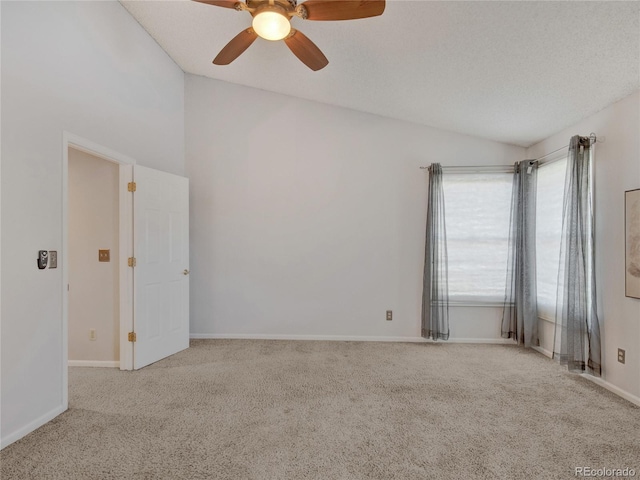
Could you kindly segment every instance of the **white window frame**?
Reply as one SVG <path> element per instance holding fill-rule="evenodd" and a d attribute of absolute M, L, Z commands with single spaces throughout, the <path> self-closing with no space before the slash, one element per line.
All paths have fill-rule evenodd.
<path fill-rule="evenodd" d="M 482 300 L 480 296 L 476 299 L 460 300 L 451 299 L 452 295 L 451 290 L 451 283 L 449 286 L 449 306 L 472 307 L 500 308 L 504 306 L 504 300 Z M 445 208 L 447 204 L 447 178 L 453 175 L 473 174 L 478 175 L 490 175 L 503 174 L 509 176 L 509 185 L 512 185 L 512 179 L 513 171 L 506 170 L 502 166 L 500 169 L 483 171 L 478 169 L 470 169 L 467 171 L 444 172 Z M 505 265 L 504 272 L 505 290 L 506 285 L 508 254 L 508 246 L 510 230 L 508 221 L 505 230 L 505 237 L 507 245 L 507 249 L 505 252 Z M 448 212 L 445 210 L 445 222 L 447 226 L 447 241 L 449 244 L 449 225 Z M 510 215 L 511 203 L 511 190 L 510 192 L 506 207 Z M 450 245 L 447 250 L 451 251 Z"/>

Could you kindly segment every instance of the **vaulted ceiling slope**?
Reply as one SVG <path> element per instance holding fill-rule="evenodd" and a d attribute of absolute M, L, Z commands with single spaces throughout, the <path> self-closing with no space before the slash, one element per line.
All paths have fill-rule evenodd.
<path fill-rule="evenodd" d="M 229 66 L 214 66 L 211 61 L 225 44 L 251 22 L 250 14 L 184 0 L 162 1 L 121 1 L 124 6 L 170 55 L 185 72 L 480 137 L 527 147 L 640 89 L 640 2 L 516 1 L 388 1 L 385 13 L 379 17 L 351 21 L 317 22 L 294 18 L 291 22 L 321 48 L 331 63 L 324 69 L 314 73 L 296 59 L 283 42 L 271 42 L 260 38 L 240 57 Z"/>

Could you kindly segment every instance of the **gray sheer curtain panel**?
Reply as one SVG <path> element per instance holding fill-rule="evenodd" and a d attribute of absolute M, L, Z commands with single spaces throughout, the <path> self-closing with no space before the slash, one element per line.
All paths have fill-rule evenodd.
<path fill-rule="evenodd" d="M 594 244 L 594 232 L 592 194 L 592 169 L 593 151 L 590 139 L 586 137 L 574 136 L 570 141 L 566 175 L 563 211 L 563 220 L 556 313 L 557 328 L 554 344 L 554 355 L 572 371 L 587 372 L 597 376 L 601 375 L 601 343 L 599 322 L 597 314 Z"/>
<path fill-rule="evenodd" d="M 539 345 L 536 279 L 536 206 L 537 162 L 530 159 L 515 163 L 513 182 L 509 243 L 509 251 L 505 297 L 502 320 L 502 337 L 507 338 L 512 338 L 526 347 Z"/>
<path fill-rule="evenodd" d="M 444 193 L 442 175 L 442 169 L 440 164 L 436 163 L 429 166 L 429 183 L 426 232 L 424 273 L 423 281 L 422 322 L 422 337 L 427 338 L 446 340 L 449 338 L 448 270 L 447 257 Z"/>

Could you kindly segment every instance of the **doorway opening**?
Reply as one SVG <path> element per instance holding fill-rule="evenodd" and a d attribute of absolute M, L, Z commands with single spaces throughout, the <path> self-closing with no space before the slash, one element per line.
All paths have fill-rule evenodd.
<path fill-rule="evenodd" d="M 133 178 L 133 159 L 69 132 L 63 132 L 62 153 L 62 226 L 63 237 L 59 265 L 62 269 L 62 306 L 63 328 L 62 368 L 63 376 L 63 406 L 68 409 L 68 365 L 82 365 L 118 367 L 122 370 L 133 370 L 133 347 L 127 337 L 128 332 L 133 330 L 133 271 L 122 266 L 127 264 L 127 256 L 133 251 L 132 228 L 132 198 L 127 193 L 127 185 Z M 103 268 L 98 272 L 110 283 L 106 288 L 112 292 L 101 300 L 77 301 L 75 293 L 81 293 L 85 285 L 80 284 L 88 273 L 74 268 L 74 272 L 70 273 L 70 267 L 82 265 L 82 259 L 75 258 L 78 252 L 70 252 L 70 246 L 76 246 L 76 229 L 87 229 L 86 222 L 99 223 L 105 221 L 117 238 L 106 238 L 107 245 L 92 244 L 93 255 L 86 253 L 88 266 Z M 107 187 L 101 183 L 112 184 L 114 175 L 114 168 L 117 172 L 116 214 L 112 210 L 107 214 L 112 220 L 102 220 L 89 212 L 76 212 L 84 206 L 76 205 L 95 190 L 103 191 Z M 96 185 L 74 186 L 69 184 L 91 175 L 92 165 L 96 171 L 108 172 L 109 182 L 102 179 L 91 181 Z M 100 262 L 99 250 L 109 250 L 109 262 Z M 105 306 L 100 301 L 109 303 L 108 314 L 96 313 Z M 104 323 L 104 318 L 111 318 L 111 322 Z M 99 283 L 93 290 L 102 288 Z M 98 317 L 103 320 L 98 327 Z"/>
<path fill-rule="evenodd" d="M 69 146 L 68 153 L 68 308 L 68 344 L 69 366 L 120 367 L 120 351 L 119 336 L 120 331 L 119 250 L 119 168 L 118 164 Z"/>
<path fill-rule="evenodd" d="M 63 184 L 62 213 L 63 234 L 61 256 L 62 290 L 63 346 L 62 350 L 64 409 L 68 408 L 68 365 L 75 365 L 119 367 L 122 371 L 138 369 L 189 347 L 189 190 L 187 178 L 137 165 L 133 159 L 64 131 L 63 144 L 62 180 Z"/>

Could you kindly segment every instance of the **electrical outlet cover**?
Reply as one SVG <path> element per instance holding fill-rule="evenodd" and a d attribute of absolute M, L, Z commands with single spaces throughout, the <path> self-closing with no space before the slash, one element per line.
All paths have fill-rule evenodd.
<path fill-rule="evenodd" d="M 49 268 L 57 268 L 57 251 L 49 251 Z"/>

